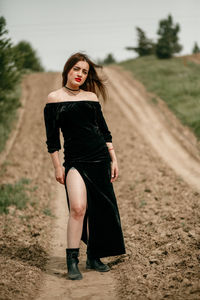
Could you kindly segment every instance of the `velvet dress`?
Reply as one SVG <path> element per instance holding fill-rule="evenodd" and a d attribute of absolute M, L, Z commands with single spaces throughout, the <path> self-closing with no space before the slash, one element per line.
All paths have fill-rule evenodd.
<path fill-rule="evenodd" d="M 86 213 L 84 217 L 82 235 L 81 239 L 85 244 L 89 243 L 91 254 L 99 258 L 104 257 L 123 254 L 125 253 L 125 248 L 119 212 L 111 178 L 111 159 L 106 142 L 112 142 L 112 137 L 103 115 L 100 102 L 89 100 L 76 100 L 72 101 L 67 101 L 46 103 L 44 110 L 44 117 L 47 141 L 46 141 L 48 152 L 52 153 L 61 149 L 60 138 L 60 128 L 64 139 L 64 160 L 63 165 L 65 169 L 65 187 L 68 206 L 70 210 L 66 181 L 66 175 L 71 167 L 75 167 L 84 180 L 87 192 L 87 206 Z M 89 239 L 87 242 L 87 217 L 89 228 Z"/>

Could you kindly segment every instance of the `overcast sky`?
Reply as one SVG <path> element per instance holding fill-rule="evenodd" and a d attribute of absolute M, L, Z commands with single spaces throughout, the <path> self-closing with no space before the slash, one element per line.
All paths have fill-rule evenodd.
<path fill-rule="evenodd" d="M 179 23 L 181 27 L 180 38 L 180 42 L 183 46 L 182 54 L 190 54 L 196 40 L 200 46 L 200 36 L 199 32 L 200 24 L 200 0 L 110 0 L 56 0 L 0 0 L 0 7 L 1 15 L 5 17 L 9 34 L 14 44 L 22 40 L 29 41 L 37 52 L 46 70 L 62 71 L 65 62 L 72 53 L 79 51 L 83 51 L 89 55 L 92 59 L 104 58 L 108 53 L 112 53 L 117 60 L 123 60 L 135 56 L 134 52 L 126 51 L 125 46 L 137 46 L 137 37 L 135 27 L 138 26 L 144 30 L 149 38 L 156 40 L 159 20 L 167 17 L 170 12 L 175 22 Z"/>

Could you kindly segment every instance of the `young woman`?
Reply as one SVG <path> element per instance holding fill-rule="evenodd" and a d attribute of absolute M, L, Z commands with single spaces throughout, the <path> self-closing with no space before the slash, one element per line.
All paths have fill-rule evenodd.
<path fill-rule="evenodd" d="M 103 263 L 100 258 L 109 256 L 125 254 L 125 247 L 118 208 L 112 182 L 116 180 L 118 176 L 118 169 L 117 160 L 112 143 L 112 137 L 103 115 L 100 103 L 97 96 L 100 94 L 106 99 L 106 93 L 105 86 L 102 80 L 98 75 L 95 68 L 100 67 L 90 60 L 88 56 L 82 53 L 76 53 L 71 56 L 65 64 L 62 74 L 62 87 L 52 92 L 48 95 L 48 100 L 44 108 L 44 116 L 47 140 L 46 141 L 48 151 L 51 155 L 52 160 L 55 171 L 56 180 L 60 183 L 65 185 L 66 194 L 69 210 L 69 216 L 67 230 L 67 240 L 66 259 L 68 270 L 68 277 L 73 280 L 82 279 L 82 275 L 78 267 L 78 260 L 80 240 L 87 244 L 87 255 L 86 268 L 102 272 L 110 271 L 109 266 Z M 64 162 L 62 167 L 59 159 L 58 152 L 61 148 L 60 141 L 59 128 L 61 128 L 64 140 Z"/>

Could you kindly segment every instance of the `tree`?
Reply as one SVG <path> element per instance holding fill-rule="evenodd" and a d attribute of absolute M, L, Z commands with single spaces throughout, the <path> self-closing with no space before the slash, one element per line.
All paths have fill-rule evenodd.
<path fill-rule="evenodd" d="M 45 70 L 41 64 L 40 60 L 37 55 L 36 51 L 34 50 L 29 42 L 25 41 L 21 41 L 15 46 L 14 47 L 14 51 L 16 52 L 17 56 L 16 63 L 17 67 L 21 70 L 30 70 L 38 72 L 43 71 Z"/>
<path fill-rule="evenodd" d="M 179 37 L 178 39 L 178 34 L 180 30 L 180 28 L 179 24 L 174 25 L 173 22 L 172 17 L 170 14 L 167 19 L 164 19 L 159 22 L 159 28 L 157 32 L 157 33 L 160 37 L 156 45 L 156 54 L 158 58 L 170 58 L 172 57 L 174 53 L 178 53 L 182 50 L 182 46 L 178 43 Z"/>
<path fill-rule="evenodd" d="M 195 42 L 192 52 L 193 54 L 198 53 L 200 53 L 200 49 L 197 43 L 198 42 Z"/>
<path fill-rule="evenodd" d="M 147 38 L 145 33 L 141 28 L 137 27 L 136 27 L 138 39 L 138 46 L 136 47 L 126 47 L 126 50 L 132 50 L 138 53 L 140 55 L 138 56 L 143 56 L 150 55 L 154 53 L 154 50 L 155 46 L 152 40 Z"/>
<path fill-rule="evenodd" d="M 109 53 L 105 59 L 103 60 L 103 64 L 109 64 L 117 62 L 116 61 L 112 53 Z"/>
<path fill-rule="evenodd" d="M 110 63 L 115 63 L 116 61 L 112 53 L 110 53 L 103 59 L 99 59 L 97 60 L 97 64 L 101 65 L 112 64 Z"/>
<path fill-rule="evenodd" d="M 15 63 L 15 52 L 13 51 L 12 44 L 10 38 L 7 37 L 8 30 L 6 28 L 6 21 L 5 19 L 2 15 L 0 18 L 0 102 L 1 102 L 6 99 L 7 95 L 8 92 L 12 92 L 15 88 L 20 79 L 20 73 Z"/>

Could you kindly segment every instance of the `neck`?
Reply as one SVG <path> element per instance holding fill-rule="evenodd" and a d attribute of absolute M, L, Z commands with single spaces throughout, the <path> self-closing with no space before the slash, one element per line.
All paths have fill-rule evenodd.
<path fill-rule="evenodd" d="M 79 86 L 73 85 L 69 83 L 65 83 L 67 84 L 64 86 L 68 88 L 76 91 L 77 89 L 77 91 L 81 88 Z"/>

